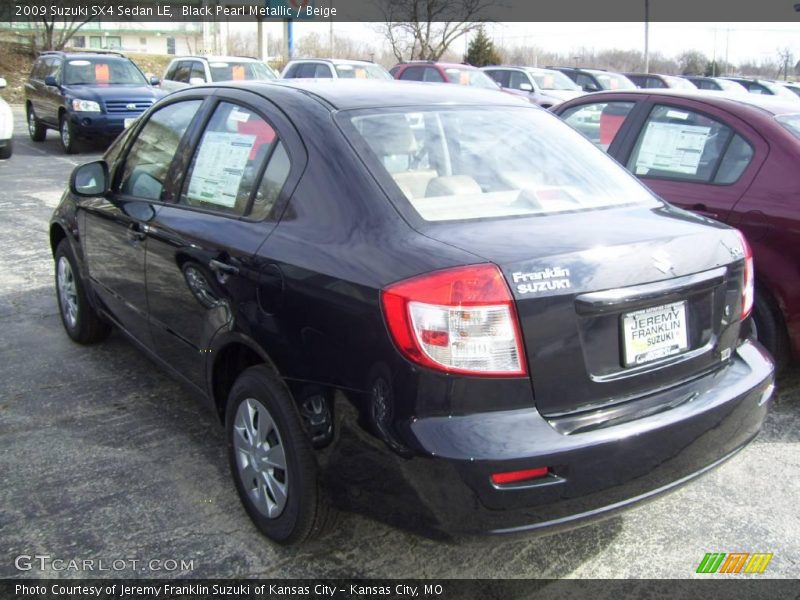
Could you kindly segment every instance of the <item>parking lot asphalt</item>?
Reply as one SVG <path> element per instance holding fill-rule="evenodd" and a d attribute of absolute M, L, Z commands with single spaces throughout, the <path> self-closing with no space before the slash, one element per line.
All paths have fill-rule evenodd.
<path fill-rule="evenodd" d="M 63 154 L 54 131 L 44 143 L 30 142 L 21 110 L 16 106 L 15 153 L 9 161 L 0 161 L 0 460 L 0 577 L 163 577 L 363 577 L 692 578 L 705 552 L 772 552 L 774 556 L 763 577 L 796 577 L 800 566 L 800 521 L 797 506 L 800 488 L 800 369 L 796 366 L 779 379 L 779 391 L 762 433 L 751 445 L 717 469 L 677 491 L 597 525 L 545 537 L 481 538 L 445 543 L 426 539 L 353 514 L 343 514 L 335 531 L 322 540 L 298 549 L 275 547 L 257 533 L 239 503 L 229 475 L 222 430 L 209 412 L 116 332 L 104 344 L 84 348 L 71 342 L 61 328 L 53 286 L 53 265 L 48 240 L 48 221 L 74 166 L 101 156 L 96 148 L 71 157 Z M 141 560 L 134 569 L 95 571 L 16 569 L 17 556 L 38 554 L 57 559 Z M 146 561 L 192 561 L 192 569 L 168 571 L 172 563 L 160 563 L 161 570 L 149 570 Z"/>

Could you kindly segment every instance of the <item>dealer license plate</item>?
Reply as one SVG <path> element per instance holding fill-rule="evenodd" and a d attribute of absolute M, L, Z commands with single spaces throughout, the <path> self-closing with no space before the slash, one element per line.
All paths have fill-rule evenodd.
<path fill-rule="evenodd" d="M 682 301 L 628 313 L 623 315 L 623 334 L 625 367 L 639 365 L 681 353 L 688 348 L 688 340 L 686 320 L 686 303 Z"/>
<path fill-rule="evenodd" d="M 132 125 L 136 120 L 136 116 L 131 118 L 125 118 L 124 121 L 124 128 L 126 129 Z"/>

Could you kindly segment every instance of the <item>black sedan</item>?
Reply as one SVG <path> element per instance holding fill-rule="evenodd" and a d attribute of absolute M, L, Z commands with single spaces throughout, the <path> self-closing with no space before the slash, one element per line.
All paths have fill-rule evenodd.
<path fill-rule="evenodd" d="M 511 96 L 480 90 L 385 82 L 293 82 L 202 86 L 175 93 L 157 103 L 96 162 L 78 167 L 50 225 L 58 301 L 65 330 L 78 343 L 100 342 L 113 324 L 205 401 L 225 425 L 234 482 L 248 515 L 271 540 L 297 543 L 323 531 L 336 506 L 427 533 L 531 531 L 575 526 L 676 487 L 729 458 L 758 434 L 773 388 L 772 363 L 762 348 L 747 338 L 753 279 L 750 251 L 738 231 L 662 203 L 604 153 L 556 117 Z"/>

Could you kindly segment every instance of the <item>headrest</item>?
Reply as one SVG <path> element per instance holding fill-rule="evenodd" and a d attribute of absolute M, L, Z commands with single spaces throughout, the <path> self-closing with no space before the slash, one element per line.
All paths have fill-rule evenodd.
<path fill-rule="evenodd" d="M 481 194 L 482 190 L 479 184 L 470 176 L 458 175 L 460 176 L 443 176 L 432 179 L 428 184 L 425 196 L 427 197 L 457 195 Z"/>
<path fill-rule="evenodd" d="M 379 156 L 406 155 L 416 152 L 417 146 L 415 136 L 404 115 L 381 115 L 381 116 L 365 118 L 362 122 L 361 133 L 372 149 Z"/>

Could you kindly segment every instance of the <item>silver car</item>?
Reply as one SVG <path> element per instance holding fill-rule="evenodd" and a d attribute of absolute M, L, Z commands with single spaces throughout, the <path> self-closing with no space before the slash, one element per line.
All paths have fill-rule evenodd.
<path fill-rule="evenodd" d="M 494 80 L 506 91 L 526 97 L 530 102 L 546 108 L 551 108 L 567 100 L 583 95 L 582 89 L 568 77 L 561 72 L 549 69 L 519 66 L 491 66 L 481 69 Z"/>

